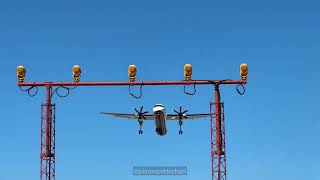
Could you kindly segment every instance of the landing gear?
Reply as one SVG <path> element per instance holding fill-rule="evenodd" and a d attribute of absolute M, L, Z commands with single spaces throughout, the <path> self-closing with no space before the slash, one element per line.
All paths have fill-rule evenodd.
<path fill-rule="evenodd" d="M 140 128 L 139 130 L 139 134 L 143 134 L 142 126 L 143 124 L 143 120 L 140 119 L 138 120 Z"/>
<path fill-rule="evenodd" d="M 182 135 L 183 134 L 182 127 L 183 123 L 181 119 L 179 121 L 180 130 L 179 131 L 179 135 Z"/>
<path fill-rule="evenodd" d="M 138 113 L 136 114 L 138 117 L 138 122 L 140 127 L 139 134 L 143 134 L 142 126 L 143 124 L 143 120 L 146 120 L 146 117 L 144 115 L 148 113 L 148 111 L 143 112 L 143 107 L 142 105 L 139 112 L 136 108 L 134 110 Z"/>
<path fill-rule="evenodd" d="M 173 110 L 177 115 L 177 116 L 179 119 L 179 127 L 180 125 L 179 135 L 182 135 L 183 134 L 183 130 L 182 132 L 181 128 L 183 124 L 183 121 L 181 120 L 186 119 L 187 119 L 187 116 L 184 114 L 189 111 L 188 110 L 182 111 L 182 106 L 180 106 L 179 111 L 175 110 Z"/>

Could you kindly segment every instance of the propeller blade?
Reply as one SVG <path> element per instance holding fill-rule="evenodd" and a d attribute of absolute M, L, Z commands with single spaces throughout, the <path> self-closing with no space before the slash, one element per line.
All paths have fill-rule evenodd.
<path fill-rule="evenodd" d="M 180 114 L 182 110 L 182 106 L 180 106 Z"/>
<path fill-rule="evenodd" d="M 173 110 L 174 112 L 178 114 L 180 113 L 174 109 Z"/>
<path fill-rule="evenodd" d="M 181 113 L 183 114 L 187 112 L 189 111 L 187 110 L 186 110 Z"/>
<path fill-rule="evenodd" d="M 142 107 L 141 105 L 140 110 L 139 112 L 136 108 L 133 109 L 137 112 L 138 118 L 138 119 L 142 119 L 146 120 L 146 117 L 143 115 L 148 113 L 148 111 L 142 112 L 143 110 L 143 105 Z"/>

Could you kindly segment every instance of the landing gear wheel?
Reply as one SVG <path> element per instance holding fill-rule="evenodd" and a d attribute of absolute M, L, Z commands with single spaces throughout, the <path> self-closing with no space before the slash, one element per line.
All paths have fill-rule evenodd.
<path fill-rule="evenodd" d="M 183 133 L 183 131 L 181 130 L 179 130 L 179 134 L 182 135 Z"/>
<path fill-rule="evenodd" d="M 139 134 L 143 134 L 143 131 L 141 130 L 139 130 Z"/>

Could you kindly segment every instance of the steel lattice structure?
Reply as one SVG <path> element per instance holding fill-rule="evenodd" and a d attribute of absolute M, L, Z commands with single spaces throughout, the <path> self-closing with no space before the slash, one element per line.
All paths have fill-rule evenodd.
<path fill-rule="evenodd" d="M 216 103 L 210 102 L 210 130 L 211 150 L 212 176 L 212 180 L 226 180 L 227 173 L 226 168 L 227 170 L 226 163 L 226 154 L 225 131 L 224 110 L 224 105 L 223 103 L 215 102 Z M 218 114 L 220 114 L 220 118 L 219 116 Z M 218 110 L 219 112 L 216 111 Z"/>
<path fill-rule="evenodd" d="M 55 180 L 55 127 L 55 105 L 53 104 L 42 104 L 41 107 L 41 131 L 40 139 L 41 137 L 40 162 L 40 179 L 43 180 Z"/>
<path fill-rule="evenodd" d="M 129 86 L 129 91 L 131 86 L 140 86 L 140 91 L 143 86 L 163 86 L 182 85 L 185 87 L 191 85 L 195 86 L 198 85 L 214 85 L 214 96 L 215 102 L 210 104 L 210 125 L 212 168 L 212 180 L 226 180 L 227 171 L 226 168 L 225 134 L 224 115 L 224 104 L 220 102 L 220 94 L 219 87 L 222 85 L 226 85 L 231 84 L 240 86 L 244 89 L 243 85 L 247 83 L 247 65 L 243 64 L 240 67 L 240 74 L 243 80 L 191 80 L 191 74 L 185 74 L 187 80 L 177 81 L 143 81 L 137 82 L 132 79 L 134 78 L 130 76 L 130 82 L 80 82 L 80 66 L 75 66 L 78 68 L 78 74 L 74 73 L 75 82 L 24 82 L 24 77 L 26 72 L 23 66 L 18 66 L 17 71 L 17 76 L 19 80 L 18 85 L 22 91 L 27 92 L 31 96 L 35 96 L 38 91 L 38 87 L 45 87 L 46 91 L 46 103 L 41 105 L 41 130 L 40 134 L 41 138 L 40 153 L 40 180 L 55 180 L 55 170 L 56 130 L 55 124 L 56 120 L 55 115 L 55 104 L 51 103 L 54 93 L 60 97 L 65 97 L 69 95 L 69 91 L 80 86 Z M 58 93 L 60 88 L 66 89 L 68 93 L 64 96 Z M 33 95 L 30 91 L 35 88 L 37 90 Z M 193 95 L 196 93 L 188 93 L 184 91 L 186 94 Z M 238 94 L 245 94 L 240 92 L 237 87 Z M 132 96 L 136 97 L 130 92 Z M 243 70 L 242 67 L 246 67 Z M 25 89 L 22 87 L 28 87 Z"/>
<path fill-rule="evenodd" d="M 41 127 L 40 136 L 41 140 L 40 151 L 40 179 L 43 180 L 55 180 L 55 137 L 56 139 L 55 132 L 55 105 L 51 103 L 52 88 L 50 87 L 46 87 L 47 92 L 46 97 L 46 103 L 41 105 Z"/>

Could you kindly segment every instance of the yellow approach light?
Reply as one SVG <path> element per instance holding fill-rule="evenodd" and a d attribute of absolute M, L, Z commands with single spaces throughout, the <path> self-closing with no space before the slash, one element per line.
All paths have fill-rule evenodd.
<path fill-rule="evenodd" d="M 17 69 L 17 77 L 20 83 L 23 83 L 26 75 L 26 71 L 24 66 L 18 66 Z"/>
<path fill-rule="evenodd" d="M 131 81 L 135 81 L 136 77 L 136 75 L 137 69 L 135 65 L 130 65 L 128 68 L 128 76 L 130 80 Z"/>
<path fill-rule="evenodd" d="M 190 64 L 185 64 L 184 69 L 184 75 L 186 80 L 191 80 L 192 76 L 192 65 Z"/>
<path fill-rule="evenodd" d="M 79 82 L 80 80 L 81 73 L 81 69 L 79 65 L 74 65 L 73 68 L 73 76 L 74 82 Z"/>
<path fill-rule="evenodd" d="M 247 80 L 248 70 L 248 68 L 247 64 L 241 64 L 240 67 L 240 75 L 242 79 L 243 80 Z"/>

